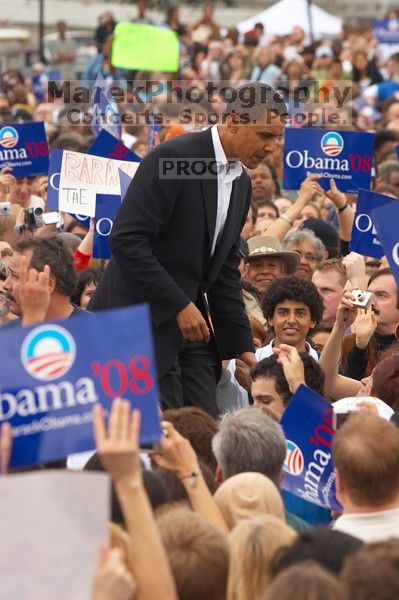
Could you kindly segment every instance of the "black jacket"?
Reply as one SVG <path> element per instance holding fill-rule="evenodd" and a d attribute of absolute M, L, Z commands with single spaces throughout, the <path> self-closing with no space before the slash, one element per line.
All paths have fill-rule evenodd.
<path fill-rule="evenodd" d="M 89 306 L 91 311 L 146 302 L 150 304 L 159 377 L 163 376 L 172 364 L 179 350 L 182 339 L 176 320 L 177 313 L 193 301 L 208 319 L 204 295 L 206 295 L 220 358 L 232 358 L 243 352 L 253 350 L 252 337 L 242 298 L 239 265 L 239 235 L 246 218 L 250 202 L 250 180 L 245 172 L 234 181 L 228 213 L 222 237 L 211 260 L 210 254 L 217 213 L 217 177 L 207 178 L 186 177 L 159 179 L 161 159 L 214 159 L 211 129 L 202 132 L 189 134 L 162 143 L 142 160 L 114 222 L 110 240 L 112 258 Z"/>

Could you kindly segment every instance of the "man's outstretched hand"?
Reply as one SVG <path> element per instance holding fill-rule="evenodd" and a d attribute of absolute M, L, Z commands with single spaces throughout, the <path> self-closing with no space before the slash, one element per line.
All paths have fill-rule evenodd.
<path fill-rule="evenodd" d="M 257 363 L 255 355 L 253 352 L 245 352 L 237 356 L 236 363 L 235 377 L 239 384 L 250 393 L 252 380 L 251 381 L 250 371 Z"/>
<path fill-rule="evenodd" d="M 182 310 L 177 314 L 176 319 L 184 340 L 192 342 L 209 342 L 210 338 L 210 331 L 202 314 L 192 301 Z"/>

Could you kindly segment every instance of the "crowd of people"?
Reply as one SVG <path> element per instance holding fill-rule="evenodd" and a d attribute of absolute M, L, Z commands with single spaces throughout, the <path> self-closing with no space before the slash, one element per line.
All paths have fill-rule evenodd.
<path fill-rule="evenodd" d="M 295 192 L 282 187 L 285 114 L 291 112 L 291 126 L 375 133 L 371 190 L 399 200 L 399 44 L 378 44 L 371 30 L 344 30 L 338 39 L 311 42 L 299 26 L 282 38 L 260 24 L 244 34 L 221 27 L 214 19 L 212 5 L 206 5 L 197 23 L 181 24 L 178 5 L 169 9 L 163 26 L 174 30 L 179 38 L 180 66 L 177 73 L 126 71 L 112 65 L 113 32 L 116 24 L 111 13 L 103 14 L 93 37 L 99 52 L 77 73 L 74 42 L 67 39 L 65 22 L 57 25 L 59 40 L 46 50 L 42 63 L 33 65 L 32 76 L 58 69 L 61 79 L 125 81 L 126 96 L 118 111 L 124 117 L 121 140 L 142 159 L 115 220 L 110 238 L 111 260 L 93 259 L 94 218 L 87 227 L 68 213 L 53 225 L 27 226 L 29 208 L 47 210 L 47 175 L 16 178 L 8 165 L 0 169 L 0 203 L 10 203 L 8 210 L 0 210 L 0 317 L 2 330 L 144 302 L 150 305 L 158 370 L 162 436 L 148 458 L 139 448 L 140 415 L 125 399 L 114 399 L 108 422 L 100 405 L 93 408 L 95 449 L 88 462 L 75 457 L 36 468 L 107 470 L 113 482 L 109 545 L 103 550 L 92 584 L 92 600 L 164 599 L 197 600 L 316 599 L 394 600 L 399 594 L 399 295 L 398 284 L 385 256 L 378 259 L 349 251 L 358 194 L 343 193 L 332 178 L 326 192 L 315 175 L 309 175 Z M 282 489 L 287 442 L 280 420 L 300 386 L 306 386 L 332 403 L 356 397 L 356 409 L 334 434 L 332 448 L 340 513 L 329 510 Z M 86 153 L 94 138 L 90 124 L 70 122 L 71 103 L 34 87 L 27 75 L 11 69 L 0 75 L 0 125 L 44 121 L 49 147 Z M 209 160 L 212 156 L 228 167 L 213 177 L 178 176 L 160 179 L 160 160 Z M 214 83 L 212 95 L 199 103 L 170 101 L 169 93 L 179 87 L 206 90 L 209 81 Z M 7 475 L 12 448 L 12 426 L 6 422 L 0 426 L 0 472 Z M 155 98 L 135 95 L 135 85 L 144 81 L 162 82 L 165 90 Z M 361 308 L 354 301 L 353 290 L 370 291 L 370 303 Z M 147 112 L 163 117 L 154 138 Z M 149 23 L 144 2 L 139 1 L 137 23 Z M 350 91 L 341 104 L 332 91 L 336 89 Z M 253 93 L 251 106 L 245 105 L 240 91 Z M 251 125 L 239 121 L 243 113 L 249 113 Z M 88 106 L 74 104 L 83 114 Z M 397 20 L 397 10 L 386 16 Z"/>

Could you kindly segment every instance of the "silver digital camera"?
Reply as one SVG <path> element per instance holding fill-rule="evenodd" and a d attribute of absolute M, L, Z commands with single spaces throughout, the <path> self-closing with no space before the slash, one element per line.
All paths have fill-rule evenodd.
<path fill-rule="evenodd" d="M 354 289 L 356 290 L 352 290 L 352 294 L 354 298 L 354 299 L 349 301 L 353 304 L 353 305 L 363 309 L 366 309 L 370 305 L 372 297 L 372 292 L 362 290 L 358 289 Z"/>
<path fill-rule="evenodd" d="M 32 207 L 25 210 L 25 227 L 33 232 L 44 225 L 48 225 L 55 224 L 57 228 L 61 228 L 63 224 L 63 220 L 61 215 L 57 212 L 51 212 L 45 213 L 41 207 Z"/>
<path fill-rule="evenodd" d="M 0 202 L 0 214 L 3 215 L 7 216 L 11 215 L 11 203 L 9 202 Z"/>

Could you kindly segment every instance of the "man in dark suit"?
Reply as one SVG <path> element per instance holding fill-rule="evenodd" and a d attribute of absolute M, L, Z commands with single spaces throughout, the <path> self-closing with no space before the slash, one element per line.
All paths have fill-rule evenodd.
<path fill-rule="evenodd" d="M 197 405 L 216 417 L 216 386 L 222 359 L 239 357 L 250 367 L 255 364 L 253 341 L 243 302 L 239 270 L 239 237 L 249 209 L 251 196 L 250 180 L 242 165 L 252 169 L 275 150 L 276 143 L 283 138 L 285 105 L 272 89 L 262 83 L 243 85 L 241 99 L 247 89 L 247 101 L 231 103 L 226 123 L 198 133 L 187 134 L 162 143 L 143 159 L 130 186 L 114 222 L 110 240 L 112 258 L 88 309 L 95 310 L 147 302 L 151 310 L 162 406 Z M 201 164 L 209 166 L 202 178 L 194 176 Z M 215 173 L 215 160 L 223 164 Z"/>

